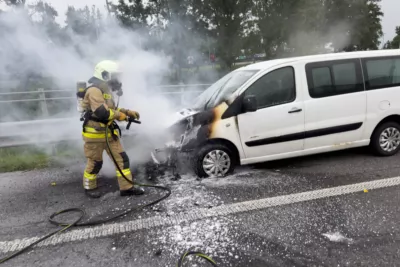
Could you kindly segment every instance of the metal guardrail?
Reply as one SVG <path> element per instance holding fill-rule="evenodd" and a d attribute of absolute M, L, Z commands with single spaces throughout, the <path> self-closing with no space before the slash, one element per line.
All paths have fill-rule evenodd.
<path fill-rule="evenodd" d="M 46 117 L 49 115 L 47 104 L 47 101 L 62 100 L 72 100 L 76 99 L 75 91 L 71 90 L 45 90 L 42 88 L 40 88 L 36 91 L 5 92 L 0 93 L 0 97 L 9 97 L 25 95 L 38 95 L 38 98 L 16 99 L 0 100 L 0 105 L 6 103 L 33 102 L 40 102 L 40 106 L 43 116 Z M 169 95 L 173 96 L 177 95 L 180 96 L 180 104 L 184 104 L 186 101 L 186 96 L 189 95 L 193 96 L 201 93 L 206 87 L 210 86 L 210 84 L 192 84 L 186 85 L 167 85 L 154 87 L 160 91 L 155 93 L 158 94 L 167 96 Z M 71 94 L 71 96 L 55 97 L 46 97 L 50 93 L 64 93 Z M 187 90 L 191 88 L 198 88 L 202 90 Z M 176 89 L 172 91 L 163 91 L 166 89 Z"/>
<path fill-rule="evenodd" d="M 70 118 L 49 119 L 14 122 L 0 123 L 0 147 L 9 147 L 25 145 L 38 145 L 48 143 L 57 143 L 61 141 L 77 141 L 82 140 L 81 134 L 82 128 L 82 123 L 79 119 L 79 117 L 74 117 Z M 124 125 L 127 123 L 120 123 L 122 133 L 124 136 L 135 135 L 134 131 L 126 131 Z M 62 125 L 62 129 L 60 129 L 60 125 Z"/>
<path fill-rule="evenodd" d="M 77 116 L 70 118 L 48 119 L 26 121 L 8 122 L 0 123 L 0 147 L 7 147 L 45 143 L 56 143 L 62 141 L 81 140 L 81 131 L 82 123 Z M 13 103 L 39 101 L 42 114 L 45 117 L 49 116 L 47 101 L 58 100 L 71 100 L 76 99 L 75 91 L 67 90 L 49 90 L 39 89 L 35 91 L 0 93 L 0 97 L 9 96 L 38 95 L 38 98 L 26 99 L 0 100 L 0 104 L 5 103 Z M 179 96 L 180 103 L 184 104 L 186 95 L 191 94 L 200 94 L 210 84 L 193 84 L 191 85 L 177 85 L 161 86 L 157 89 L 177 89 L 173 91 L 158 92 L 158 94 L 164 95 Z M 46 93 L 70 93 L 74 95 L 70 97 L 46 97 Z M 130 135 L 132 132 L 122 130 L 124 135 Z M 187 90 L 187 88 L 202 88 L 203 90 Z M 59 124 L 62 124 L 64 130 L 60 130 Z M 69 132 L 64 132 L 66 128 Z"/>
<path fill-rule="evenodd" d="M 0 147 L 7 147 L 24 145 L 57 142 L 61 141 L 76 140 L 80 138 L 81 127 L 79 117 L 72 118 L 52 119 L 26 121 L 12 122 L 0 123 Z M 63 125 L 63 131 L 59 130 L 59 125 Z M 64 131 L 68 128 L 68 132 Z"/>
<path fill-rule="evenodd" d="M 196 90 L 186 90 L 189 88 L 200 88 L 204 89 L 211 85 L 212 84 L 183 84 L 179 85 L 169 85 L 157 86 L 154 88 L 159 89 L 178 89 L 180 90 L 170 91 L 160 92 L 160 94 L 181 94 L 187 92 L 196 92 Z M 75 98 L 76 91 L 70 90 L 45 90 L 41 88 L 40 88 L 36 91 L 30 91 L 8 92 L 0 92 L 0 97 L 2 96 L 17 95 L 38 94 L 42 95 L 48 93 L 72 93 L 74 96 L 72 97 L 66 97 L 69 98 Z M 34 100 L 43 100 L 39 98 L 37 99 Z M 0 103 L 2 102 L 6 102 L 4 101 L 0 101 Z"/>

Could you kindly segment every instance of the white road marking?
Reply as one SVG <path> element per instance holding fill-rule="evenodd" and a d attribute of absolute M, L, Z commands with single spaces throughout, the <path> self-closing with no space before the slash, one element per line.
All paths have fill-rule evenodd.
<path fill-rule="evenodd" d="M 184 222 L 188 222 L 218 216 L 223 216 L 268 208 L 330 197 L 344 195 L 358 192 L 362 192 L 366 189 L 370 190 L 400 185 L 400 177 L 390 178 L 324 189 L 292 194 L 243 202 L 223 205 L 208 209 L 199 209 L 169 217 L 163 216 L 157 216 L 148 218 L 124 222 L 77 229 L 61 234 L 52 237 L 41 243 L 35 246 L 40 247 L 65 243 L 69 242 L 110 236 L 123 233 L 130 232 L 157 227 L 175 225 Z M 39 239 L 39 237 L 27 238 L 0 242 L 0 251 L 4 253 L 19 250 Z"/>

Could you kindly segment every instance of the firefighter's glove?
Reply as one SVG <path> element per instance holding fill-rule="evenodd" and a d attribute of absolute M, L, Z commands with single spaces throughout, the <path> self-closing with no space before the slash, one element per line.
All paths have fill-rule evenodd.
<path fill-rule="evenodd" d="M 128 116 L 136 120 L 139 120 L 140 118 L 140 114 L 138 112 L 130 110 L 126 110 L 128 111 L 126 112 Z"/>
<path fill-rule="evenodd" d="M 120 112 L 119 115 L 118 119 L 116 120 L 121 121 L 127 121 L 128 120 L 128 116 L 124 113 Z"/>

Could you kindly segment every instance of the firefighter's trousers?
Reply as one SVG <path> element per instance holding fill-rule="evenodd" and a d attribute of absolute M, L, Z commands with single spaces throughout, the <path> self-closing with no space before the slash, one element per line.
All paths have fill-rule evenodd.
<path fill-rule="evenodd" d="M 85 142 L 84 147 L 84 152 L 87 159 L 87 164 L 84 172 L 83 181 L 83 185 L 84 189 L 93 189 L 97 188 L 97 176 L 102 166 L 103 162 L 103 151 L 106 150 L 107 154 L 111 157 L 110 152 L 105 141 L 103 142 Z M 129 159 L 121 144 L 119 139 L 110 138 L 109 143 L 112 153 L 119 167 L 122 171 L 125 176 L 128 180 L 132 181 L 132 175 L 130 170 L 130 166 Z M 120 190 L 127 190 L 132 188 L 132 184 L 131 184 L 124 179 L 118 169 L 116 169 L 117 178 Z"/>

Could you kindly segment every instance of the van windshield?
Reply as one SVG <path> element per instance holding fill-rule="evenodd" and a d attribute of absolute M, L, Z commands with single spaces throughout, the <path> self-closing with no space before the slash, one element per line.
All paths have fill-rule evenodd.
<path fill-rule="evenodd" d="M 241 70 L 239 71 L 234 71 L 229 73 L 213 84 L 202 93 L 195 99 L 195 103 L 193 107 L 194 110 L 204 110 L 215 107 L 224 101 L 228 99 L 231 95 L 233 93 L 256 73 L 260 70 Z"/>

